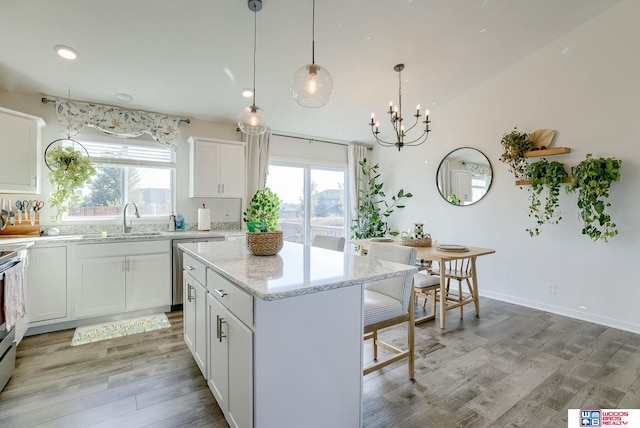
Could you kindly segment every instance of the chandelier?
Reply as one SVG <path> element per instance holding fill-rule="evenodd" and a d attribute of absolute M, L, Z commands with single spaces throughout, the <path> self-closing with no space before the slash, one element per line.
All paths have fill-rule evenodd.
<path fill-rule="evenodd" d="M 395 142 L 386 141 L 378 137 L 379 132 L 379 122 L 375 122 L 375 116 L 372 112 L 370 125 L 372 133 L 378 143 L 384 147 L 397 147 L 399 152 L 405 146 L 417 146 L 423 143 L 427 140 L 430 131 L 429 126 L 429 111 L 425 111 L 424 120 L 420 122 L 421 115 L 420 110 L 420 104 L 416 108 L 416 114 L 414 114 L 415 120 L 413 124 L 406 130 L 403 124 L 402 108 L 401 72 L 404 68 L 404 64 L 398 64 L 393 68 L 398 74 L 399 85 L 398 100 L 398 105 L 394 106 L 392 101 L 390 101 L 388 114 L 395 134 Z M 421 134 L 415 134 L 417 135 L 413 140 L 405 141 L 407 135 L 419 122 L 425 125 Z"/>

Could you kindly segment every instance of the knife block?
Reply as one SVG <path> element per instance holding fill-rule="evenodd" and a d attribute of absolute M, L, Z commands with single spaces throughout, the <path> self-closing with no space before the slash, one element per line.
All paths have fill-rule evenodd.
<path fill-rule="evenodd" d="M 40 213 L 35 213 L 35 221 L 32 227 L 30 220 L 25 220 L 23 216 L 22 224 L 18 222 L 16 217 L 15 225 L 7 224 L 4 230 L 0 230 L 0 238 L 6 238 L 29 237 L 40 236 L 39 228 L 40 229 L 39 223 Z"/>

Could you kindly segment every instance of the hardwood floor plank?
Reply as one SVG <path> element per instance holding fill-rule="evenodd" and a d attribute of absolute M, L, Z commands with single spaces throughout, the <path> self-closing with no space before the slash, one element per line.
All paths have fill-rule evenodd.
<path fill-rule="evenodd" d="M 363 420 L 365 428 L 482 427 L 519 427 L 530 426 L 567 427 L 567 408 L 640 408 L 640 336 L 635 334 L 481 297 L 482 316 L 476 318 L 473 311 L 460 320 L 455 313 L 448 314 L 447 328 L 442 331 L 434 321 L 416 326 L 416 381 L 408 380 L 406 362 L 399 362 L 363 377 Z M 27 337 L 19 347 L 17 369 L 0 397 L 0 426 L 10 428 L 41 427 L 152 427 L 156 428 L 195 427 L 228 427 L 224 417 L 185 344 L 182 335 L 182 312 L 167 313 L 172 326 L 166 329 L 74 347 L 70 346 L 73 330 Z M 406 329 L 398 327 L 383 333 L 386 340 L 402 345 L 406 342 Z"/>

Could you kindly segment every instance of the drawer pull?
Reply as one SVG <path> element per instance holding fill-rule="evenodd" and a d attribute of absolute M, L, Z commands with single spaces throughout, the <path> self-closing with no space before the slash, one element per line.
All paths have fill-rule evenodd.
<path fill-rule="evenodd" d="M 193 267 L 195 266 L 188 265 L 186 266 L 185 266 L 187 270 L 191 271 L 197 268 Z"/>
<path fill-rule="evenodd" d="M 223 297 L 227 295 L 229 293 L 227 293 L 223 290 L 219 289 L 215 289 L 214 287 L 214 291 L 221 297 Z"/>

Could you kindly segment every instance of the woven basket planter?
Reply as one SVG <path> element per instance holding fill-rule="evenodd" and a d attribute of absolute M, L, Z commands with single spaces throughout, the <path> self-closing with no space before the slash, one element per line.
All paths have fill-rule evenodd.
<path fill-rule="evenodd" d="M 282 249 L 283 243 L 283 235 L 282 231 L 276 231 L 274 232 L 247 232 L 247 247 L 250 252 L 255 255 L 262 256 L 275 255 Z"/>

